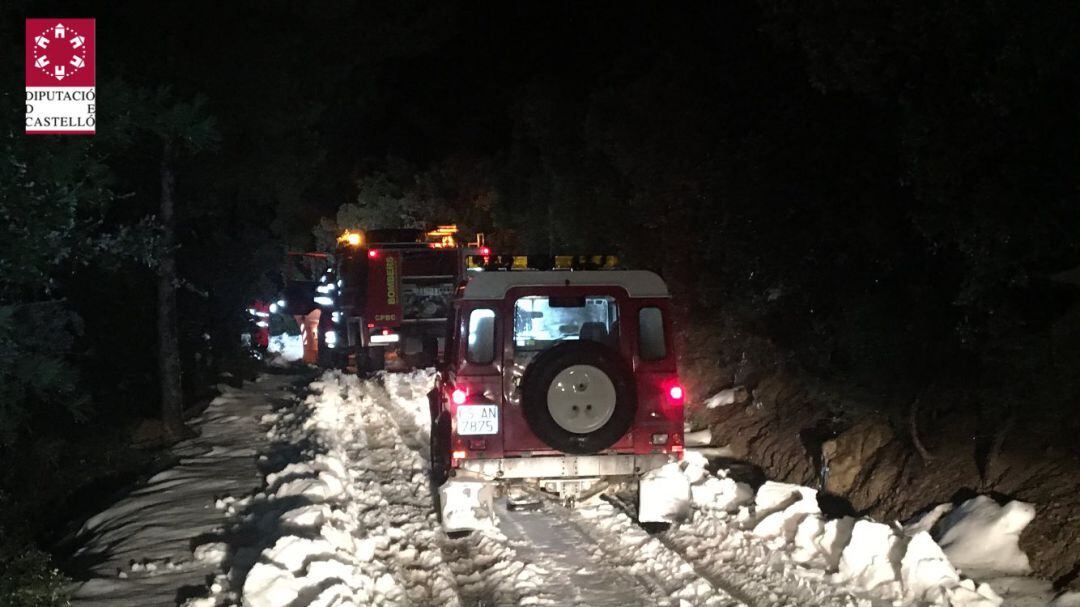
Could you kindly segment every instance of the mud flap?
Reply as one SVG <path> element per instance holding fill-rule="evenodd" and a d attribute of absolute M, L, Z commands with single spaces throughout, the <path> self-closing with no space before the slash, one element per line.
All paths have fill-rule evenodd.
<path fill-rule="evenodd" d="M 480 480 L 450 479 L 439 488 L 441 519 L 444 531 L 448 533 L 487 529 L 495 528 L 495 518 L 494 501 L 495 487 L 493 483 Z"/>
<path fill-rule="evenodd" d="M 689 481 L 679 468 L 679 464 L 675 461 L 647 473 L 640 478 L 638 488 L 638 521 L 642 523 L 679 523 L 689 518 L 692 500 L 691 490 Z"/>

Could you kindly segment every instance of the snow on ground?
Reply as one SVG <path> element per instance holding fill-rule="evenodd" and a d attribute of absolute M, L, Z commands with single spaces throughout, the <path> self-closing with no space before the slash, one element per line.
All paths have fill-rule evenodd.
<path fill-rule="evenodd" d="M 298 412 L 283 412 L 272 430 L 276 439 L 306 445 L 298 460 L 267 476 L 266 502 L 288 504 L 267 514 L 257 525 L 265 528 L 280 527 L 280 536 L 258 556 L 257 561 L 242 580 L 236 575 L 229 582 L 242 593 L 243 604 L 258 607 L 315 604 L 321 605 L 440 604 L 451 607 L 460 603 L 452 570 L 443 561 L 437 522 L 432 511 L 423 457 L 402 441 L 391 416 L 382 386 L 337 373 L 329 373 L 311 385 L 305 420 L 295 423 Z"/>
<path fill-rule="evenodd" d="M 820 511 L 815 489 L 768 481 L 753 494 L 746 485 L 733 481 L 723 469 L 714 476 L 705 471 L 706 459 L 691 450 L 679 466 L 691 483 L 694 516 L 657 537 L 684 557 L 702 576 L 752 605 L 954 605 L 959 606 L 1046 605 L 1056 598 L 1049 582 L 1016 575 L 1030 570 L 1017 542 L 1020 532 L 1034 516 L 1032 505 L 1014 501 L 1002 506 L 984 495 L 970 500 L 936 524 L 949 507 L 934 508 L 925 519 L 904 527 L 848 517 L 828 519 Z M 1069 605 L 1080 597 L 1070 594 L 1057 597 L 1055 605 Z M 611 525 L 608 515 L 595 518 Z"/>
<path fill-rule="evenodd" d="M 1034 505 L 1013 501 L 1001 506 L 988 496 L 978 496 L 966 502 L 945 517 L 941 524 L 940 544 L 951 561 L 958 566 L 973 572 L 990 572 L 1006 574 L 1028 574 L 1031 570 L 1027 556 L 1019 547 L 1019 535 L 1035 515 Z"/>
<path fill-rule="evenodd" d="M 1004 604 L 1045 605 L 1054 598 L 1048 583 L 1015 574 L 1026 570 L 1015 540 L 1033 514 L 1026 503 L 1003 506 L 979 497 L 951 512 L 942 506 L 904 527 L 849 517 L 830 519 L 821 514 L 815 489 L 770 481 L 755 490 L 723 471 L 709 473 L 704 456 L 696 451 L 650 475 L 654 486 L 689 485 L 689 492 L 667 492 L 660 508 L 666 513 L 683 511 L 689 518 L 662 531 L 637 522 L 627 499 L 593 499 L 572 511 L 550 499 L 533 500 L 539 509 L 510 512 L 501 501 L 496 510 L 499 527 L 462 537 L 447 537 L 438 524 L 428 473 L 428 392 L 433 382 L 429 370 L 404 374 L 384 373 L 368 380 L 330 371 L 309 386 L 307 397 L 271 411 L 270 400 L 283 397 L 284 378 L 265 378 L 252 389 L 226 392 L 204 415 L 202 437 L 181 445 L 182 462 L 86 524 L 84 558 L 98 555 L 97 578 L 80 586 L 75 599 L 86 604 L 280 607 L 366 605 L 496 606 L 501 605 L 655 605 L 675 607 L 745 605 L 933 605 L 990 606 Z M 979 584 L 964 576 L 975 566 L 996 570 L 992 584 Z M 1076 595 L 1057 597 L 1057 607 L 1078 606 Z M 979 547 L 992 547 L 994 560 L 988 562 Z"/>
<path fill-rule="evenodd" d="M 283 391 L 290 379 L 282 376 L 265 376 L 241 390 L 227 387 L 191 425 L 199 431 L 201 436 L 179 443 L 172 450 L 180 461 L 173 467 L 159 473 L 111 507 L 86 521 L 76 537 L 81 545 L 74 558 L 95 577 L 75 588 L 72 603 L 77 606 L 105 605 L 118 606 L 174 605 L 192 588 L 202 588 L 208 575 L 213 575 L 223 557 L 224 544 L 218 539 L 235 511 L 260 484 L 261 478 L 255 464 L 256 449 L 266 441 L 258 419 L 270 411 L 272 401 L 289 398 Z"/>
<path fill-rule="evenodd" d="M 303 605 L 478 605 L 559 604 L 544 595 L 544 571 L 518 558 L 506 537 L 498 531 L 457 539 L 446 538 L 439 527 L 427 474 L 427 392 L 433 380 L 430 372 L 382 375 L 378 380 L 364 381 L 332 371 L 309 386 L 310 394 L 299 407 L 270 414 L 264 419 L 274 424 L 269 434 L 273 443 L 298 447 L 284 458 L 268 457 L 264 490 L 253 501 L 263 507 L 244 513 L 245 523 L 261 537 L 257 553 L 225 563 L 228 572 L 206 597 L 189 602 L 190 607 L 241 604 L 253 607 Z"/>
<path fill-rule="evenodd" d="M 301 335 L 291 335 L 284 333 L 269 338 L 267 349 L 267 354 L 279 356 L 270 358 L 279 358 L 283 361 L 288 362 L 300 361 L 303 357 L 303 340 Z"/>
<path fill-rule="evenodd" d="M 985 496 L 968 501 L 938 527 L 933 525 L 947 508 L 933 510 L 934 521 L 903 527 L 848 517 L 829 519 L 821 514 L 815 489 L 768 481 L 754 493 L 748 486 L 728 478 L 725 469 L 712 476 L 705 469 L 705 459 L 692 450 L 678 467 L 692 485 L 692 516 L 685 522 L 653 536 L 646 535 L 630 516 L 632 507 L 602 503 L 581 509 L 576 515 L 594 527 L 600 543 L 613 543 L 609 551 L 632 555 L 630 567 L 661 569 L 674 573 L 687 565 L 712 586 L 749 605 L 954 605 L 958 606 L 1045 605 L 1055 598 L 1050 583 L 1028 577 L 1001 577 L 1002 573 L 1026 572 L 1026 558 L 1017 546 L 1018 535 L 1034 514 L 1030 505 L 1014 501 L 1001 507 Z M 1075 595 L 1058 596 L 1056 605 L 1067 605 L 1078 599 Z M 672 464 L 653 474 L 660 478 L 670 477 Z M 985 584 L 966 578 L 961 573 L 978 573 Z M 982 568 L 959 571 L 957 564 Z"/>

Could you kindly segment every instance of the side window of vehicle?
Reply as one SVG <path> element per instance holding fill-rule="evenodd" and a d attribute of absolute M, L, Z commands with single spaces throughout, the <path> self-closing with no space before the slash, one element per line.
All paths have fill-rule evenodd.
<path fill-rule="evenodd" d="M 495 313 L 493 309 L 481 308 L 472 310 L 469 316 L 466 355 L 466 359 L 469 363 L 485 365 L 490 364 L 494 360 L 495 352 Z"/>
<path fill-rule="evenodd" d="M 662 311 L 656 307 L 644 307 L 639 310 L 638 328 L 639 342 L 639 354 L 641 359 L 647 361 L 663 360 L 666 356 L 666 343 Z"/>

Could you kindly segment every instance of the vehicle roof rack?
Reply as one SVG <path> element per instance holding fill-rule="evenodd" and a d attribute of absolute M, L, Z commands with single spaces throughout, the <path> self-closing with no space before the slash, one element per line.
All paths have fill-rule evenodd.
<path fill-rule="evenodd" d="M 493 256 L 469 255 L 466 259 L 466 265 L 469 270 L 476 271 L 518 271 L 583 270 L 611 270 L 618 269 L 618 257 L 613 255 L 497 255 Z"/>

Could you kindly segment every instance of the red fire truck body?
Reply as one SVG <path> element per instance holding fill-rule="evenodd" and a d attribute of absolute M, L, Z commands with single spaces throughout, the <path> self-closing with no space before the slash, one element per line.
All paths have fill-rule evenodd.
<path fill-rule="evenodd" d="M 486 254 L 486 246 L 459 247 L 453 239 L 453 227 L 429 232 L 418 230 L 373 230 L 366 233 L 348 232 L 340 238 L 335 263 L 318 288 L 316 300 L 324 309 L 319 347 L 326 346 L 327 354 L 319 359 L 328 366 L 345 366 L 352 354 L 359 371 L 377 370 L 388 366 L 401 369 L 434 364 L 446 341 L 453 293 L 466 274 L 466 254 Z"/>

